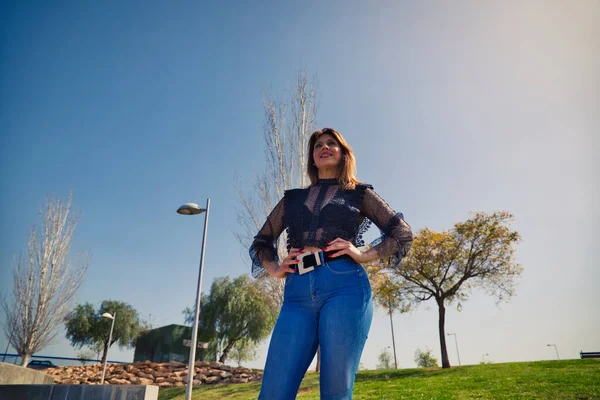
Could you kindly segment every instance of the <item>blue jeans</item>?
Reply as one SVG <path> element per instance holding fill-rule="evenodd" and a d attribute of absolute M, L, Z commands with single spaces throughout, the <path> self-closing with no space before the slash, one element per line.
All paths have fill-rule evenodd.
<path fill-rule="evenodd" d="M 372 294 L 367 274 L 362 266 L 349 258 L 339 260 L 332 260 L 304 275 L 288 274 L 286 278 L 283 304 L 272 335 L 266 362 L 259 399 L 272 400 L 284 400 L 295 399 L 301 382 L 320 344 L 321 350 L 320 391 L 321 400 L 338 399 L 351 399 L 355 377 L 371 323 L 373 312 Z"/>

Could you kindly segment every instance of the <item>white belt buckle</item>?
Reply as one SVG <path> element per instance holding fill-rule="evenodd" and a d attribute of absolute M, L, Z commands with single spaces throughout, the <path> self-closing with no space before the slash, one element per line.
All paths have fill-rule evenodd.
<path fill-rule="evenodd" d="M 321 265 L 321 261 L 320 258 L 319 253 L 306 252 L 295 258 L 300 262 L 296 265 L 298 265 L 298 271 L 299 275 L 302 275 L 306 273 L 310 272 L 315 269 L 315 266 L 319 266 Z M 315 256 L 316 264 L 317 265 L 313 266 L 309 267 L 304 267 L 304 258 L 312 254 Z"/>

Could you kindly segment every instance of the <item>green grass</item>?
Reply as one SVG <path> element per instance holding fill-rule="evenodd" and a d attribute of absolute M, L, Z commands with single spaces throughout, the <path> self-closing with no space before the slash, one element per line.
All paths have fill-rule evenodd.
<path fill-rule="evenodd" d="M 377 399 L 433 399 L 437 400 L 464 399 L 536 399 L 559 400 L 566 399 L 585 400 L 600 399 L 600 360 L 567 360 L 476 365 L 456 368 L 431 370 L 415 369 L 358 371 L 353 398 L 358 400 Z M 208 385 L 194 388 L 193 399 L 197 400 L 214 399 L 233 399 L 238 400 L 257 399 L 260 388 L 260 382 L 255 383 L 230 385 Z M 319 374 L 307 374 L 301 385 L 298 399 L 319 399 Z M 159 400 L 184 400 L 185 388 L 160 389 Z"/>

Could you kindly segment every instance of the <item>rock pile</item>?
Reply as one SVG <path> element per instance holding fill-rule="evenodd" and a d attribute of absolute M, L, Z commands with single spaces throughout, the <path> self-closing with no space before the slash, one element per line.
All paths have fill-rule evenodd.
<path fill-rule="evenodd" d="M 107 364 L 104 384 L 123 385 L 155 385 L 161 387 L 170 387 L 185 386 L 188 381 L 188 365 L 174 361 L 167 363 L 155 363 L 147 361 L 128 364 Z M 193 385 L 224 383 L 244 383 L 262 380 L 262 372 L 242 367 L 233 367 L 217 362 L 195 362 Z M 102 364 L 96 364 L 88 366 L 75 366 L 52 368 L 43 371 L 54 379 L 57 384 L 100 384 L 102 372 Z"/>

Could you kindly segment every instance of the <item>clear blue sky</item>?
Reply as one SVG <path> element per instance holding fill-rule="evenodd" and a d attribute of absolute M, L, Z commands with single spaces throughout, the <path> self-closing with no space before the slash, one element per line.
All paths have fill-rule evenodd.
<path fill-rule="evenodd" d="M 47 194 L 65 196 L 72 188 L 75 208 L 82 214 L 72 250 L 92 253 L 88 275 L 76 301 L 98 304 L 106 298 L 128 302 L 156 326 L 183 322 L 181 311 L 194 302 L 203 218 L 181 217 L 174 212 L 181 203 L 212 200 L 203 289 L 207 291 L 214 277 L 250 273 L 248 256 L 235 239 L 238 198 L 232 183 L 236 171 L 249 186 L 263 167 L 262 92 L 270 89 L 283 98 L 300 67 L 320 77 L 318 126 L 334 127 L 344 134 L 356 151 L 359 178 L 370 183 L 397 210 L 403 212 L 413 228 L 447 229 L 474 211 L 508 210 L 516 216 L 515 228 L 524 236 L 516 255 L 525 270 L 512 302 L 496 307 L 493 299 L 476 290 L 460 312 L 448 311 L 446 331 L 457 333 L 462 364 L 478 363 L 484 353 L 495 362 L 553 359 L 556 353 L 545 344 L 557 344 L 561 358 L 577 358 L 580 350 L 600 350 L 600 301 L 598 260 L 600 113 L 600 3 L 593 1 L 438 1 L 322 2 L 141 2 L 2 2 L 0 33 L 0 292 L 11 291 L 10 263 L 17 252 L 26 250 L 27 237 Z M 394 317 L 400 367 L 412 367 L 415 348 L 429 347 L 439 355 L 436 308 L 432 302 L 411 314 Z M 391 344 L 389 321 L 380 310 L 376 313 L 362 361 L 373 369 L 381 349 Z M 58 342 L 40 353 L 67 356 L 76 354 L 60 332 Z M 111 349 L 111 359 L 131 360 L 133 352 Z M 250 366 L 263 367 L 266 343 Z M 457 364 L 454 342 L 449 341 L 450 362 Z M 1 336 L 1 352 L 8 341 Z"/>

